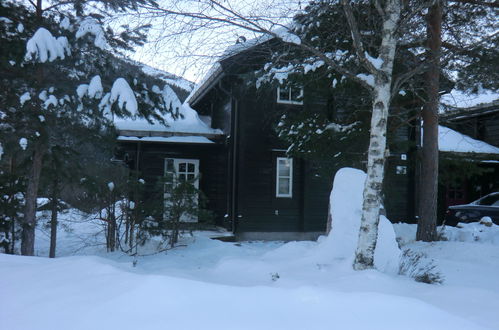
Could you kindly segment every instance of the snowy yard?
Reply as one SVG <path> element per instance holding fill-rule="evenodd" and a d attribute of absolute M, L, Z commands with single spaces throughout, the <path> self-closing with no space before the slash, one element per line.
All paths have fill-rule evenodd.
<path fill-rule="evenodd" d="M 73 226 L 73 232 L 61 230 L 58 254 L 64 256 L 56 259 L 0 255 L 0 291 L 3 297 L 0 309 L 1 329 L 31 329 L 306 329 L 499 329 L 499 251 L 499 228 L 472 224 L 462 229 L 452 228 L 446 231 L 450 240 L 428 244 L 411 241 L 415 231 L 415 225 L 397 224 L 395 228 L 403 247 L 425 252 L 435 263 L 444 278 L 444 284 L 430 285 L 416 282 L 409 277 L 372 271 L 354 272 L 347 261 L 332 258 L 326 240 L 315 242 L 259 242 L 227 243 L 210 239 L 215 233 L 199 232 L 184 238 L 184 245 L 166 253 L 140 257 L 134 268 L 133 258 L 122 253 L 105 254 L 104 247 L 92 246 L 92 232 L 98 232 L 99 227 L 91 223 L 72 223 L 67 220 L 78 216 L 71 211 L 62 217 L 66 230 Z M 40 229 L 37 234 L 37 253 L 41 256 L 48 254 L 48 238 Z"/>

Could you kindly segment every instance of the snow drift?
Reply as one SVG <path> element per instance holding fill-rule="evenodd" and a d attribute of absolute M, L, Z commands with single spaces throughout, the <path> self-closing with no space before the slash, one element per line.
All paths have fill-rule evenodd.
<path fill-rule="evenodd" d="M 364 183 L 366 179 L 366 174 L 361 170 L 350 168 L 342 168 L 335 175 L 333 187 L 330 197 L 332 224 L 330 233 L 322 244 L 329 250 L 332 257 L 338 260 L 342 260 L 350 265 L 353 264 L 359 233 L 362 213 L 363 193 Z M 378 230 L 378 238 L 375 253 L 375 267 L 382 272 L 397 274 L 401 252 L 396 241 L 396 236 L 392 224 L 385 216 L 381 215 Z"/>

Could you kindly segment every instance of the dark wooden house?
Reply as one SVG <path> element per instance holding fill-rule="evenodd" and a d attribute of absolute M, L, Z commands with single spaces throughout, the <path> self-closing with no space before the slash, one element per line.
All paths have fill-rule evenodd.
<path fill-rule="evenodd" d="M 442 113 L 440 121 L 448 127 L 462 134 L 461 141 L 461 148 L 457 147 L 452 150 L 441 150 L 441 166 L 445 176 L 452 171 L 456 174 L 441 184 L 441 213 L 447 206 L 468 203 L 485 195 L 499 190 L 499 99 L 494 101 L 469 106 L 464 102 L 454 102 L 452 106 L 446 105 L 446 112 Z M 445 140 L 445 134 L 440 138 Z M 452 100 L 457 99 L 453 97 L 448 99 Z M 475 173 L 465 173 L 470 171 Z"/>
<path fill-rule="evenodd" d="M 226 201 L 225 218 L 239 239 L 312 239 L 325 232 L 328 212 L 329 197 L 335 172 L 323 173 L 320 163 L 296 157 L 288 158 L 287 153 L 288 146 L 276 136 L 275 129 L 279 113 L 298 112 L 307 106 L 318 110 L 327 106 L 327 100 L 317 92 L 318 88 L 311 83 L 299 88 L 274 85 L 270 88 L 257 88 L 253 73 L 262 63 L 260 59 L 268 55 L 259 44 L 249 45 L 227 56 L 218 63 L 207 77 L 189 97 L 188 102 L 212 127 L 223 131 L 225 139 L 226 176 L 217 178 L 225 183 Z M 414 219 L 413 170 L 410 164 L 413 155 L 408 148 L 394 148 L 387 164 L 387 184 L 385 206 L 388 217 L 393 221 L 410 221 Z M 406 126 L 397 131 L 398 138 L 409 140 L 411 134 Z M 330 151 L 332 155 L 336 152 L 333 145 Z M 212 173 L 203 173 L 203 177 Z"/>
<path fill-rule="evenodd" d="M 297 88 L 277 84 L 263 88 L 256 88 L 254 72 L 263 65 L 262 59 L 269 55 L 259 42 L 239 45 L 236 51 L 231 53 L 218 62 L 200 85 L 191 94 L 182 108 L 183 118 L 178 121 L 171 121 L 171 127 L 141 123 L 125 122 L 118 125 L 120 145 L 131 168 L 140 171 L 148 184 L 152 185 L 160 177 L 171 171 L 186 177 L 198 177 L 196 184 L 207 197 L 207 208 L 214 212 L 216 224 L 232 230 L 239 239 L 313 239 L 325 232 L 328 214 L 329 196 L 333 183 L 334 171 L 325 172 L 323 163 L 299 157 L 287 157 L 288 145 L 277 137 L 275 130 L 279 118 L 277 114 L 299 112 L 307 108 L 319 111 L 328 107 L 329 100 L 322 95 L 318 83 L 313 81 Z M 401 125 L 389 135 L 391 140 L 405 143 L 392 144 L 386 166 L 384 205 L 388 219 L 395 221 L 415 222 L 415 204 L 416 142 L 418 135 L 410 125 Z M 363 168 L 365 163 L 353 163 L 349 166 Z M 329 152 L 334 155 L 338 151 L 333 143 Z"/>

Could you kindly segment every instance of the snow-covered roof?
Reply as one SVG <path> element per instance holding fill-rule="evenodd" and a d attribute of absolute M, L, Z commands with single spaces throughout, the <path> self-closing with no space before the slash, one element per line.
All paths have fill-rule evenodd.
<path fill-rule="evenodd" d="M 466 135 L 460 133 L 449 128 L 443 126 L 439 126 L 439 150 L 445 152 L 467 153 L 488 154 L 499 154 L 499 148 L 491 145 L 483 141 L 474 139 Z"/>
<path fill-rule="evenodd" d="M 453 89 L 451 92 L 442 96 L 440 101 L 442 105 L 441 111 L 446 111 L 454 109 L 459 109 L 470 108 L 494 103 L 499 101 L 499 93 L 489 90 L 484 89 L 477 93 L 467 93 Z"/>
<path fill-rule="evenodd" d="M 129 119 L 115 118 L 114 123 L 117 129 L 121 131 L 135 131 L 158 132 L 172 133 L 193 134 L 223 135 L 222 131 L 218 129 L 214 129 L 206 125 L 199 117 L 196 111 L 189 107 L 187 103 L 180 107 L 180 117 L 176 119 L 173 118 L 171 114 L 167 114 L 164 118 L 165 122 L 168 126 L 165 125 L 155 120 L 150 123 L 144 118 Z"/>
<path fill-rule="evenodd" d="M 220 61 L 222 61 L 270 40 L 274 38 L 274 36 L 267 34 L 262 34 L 262 35 L 244 42 L 240 42 L 228 47 L 203 78 L 195 87 L 187 98 L 185 102 L 190 104 L 194 104 L 209 90 L 212 85 L 217 82 L 219 78 L 223 76 L 223 70 Z M 280 33 L 284 31 L 284 27 L 275 31 L 276 33 Z"/>
<path fill-rule="evenodd" d="M 160 137 L 155 136 L 147 137 L 125 136 L 119 136 L 118 139 L 120 141 L 135 141 L 150 142 L 173 143 L 185 143 L 208 144 L 213 144 L 214 142 L 203 136 L 182 136 Z"/>
<path fill-rule="evenodd" d="M 141 68 L 141 69 L 145 74 L 156 77 L 162 80 L 168 84 L 182 89 L 188 92 L 193 91 L 194 83 L 183 78 L 170 73 L 150 66 L 142 63 L 137 63 Z"/>
<path fill-rule="evenodd" d="M 262 35 L 257 37 L 246 41 L 244 42 L 240 42 L 228 47 L 224 52 L 221 57 L 221 60 L 228 58 L 243 52 L 253 47 L 261 44 L 274 38 L 274 36 L 268 34 L 264 34 Z M 284 29 L 279 29 L 280 32 Z"/>

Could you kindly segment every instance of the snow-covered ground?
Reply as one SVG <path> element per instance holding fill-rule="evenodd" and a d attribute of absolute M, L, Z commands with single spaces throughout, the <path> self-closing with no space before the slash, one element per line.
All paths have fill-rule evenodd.
<path fill-rule="evenodd" d="M 460 228 L 446 228 L 444 233 L 450 240 L 431 243 L 414 242 L 415 225 L 398 224 L 394 227 L 402 247 L 426 253 L 444 277 L 444 283 L 431 285 L 417 282 L 406 276 L 384 274 L 375 270 L 356 272 L 346 263 L 332 259 L 327 238 L 314 242 L 254 242 L 228 243 L 208 238 L 221 233 L 200 232 L 184 237 L 180 247 L 167 252 L 140 257 L 134 268 L 132 257 L 119 252 L 105 254 L 100 225 L 95 221 L 84 221 L 86 216 L 72 209 L 62 216 L 58 252 L 59 258 L 31 257 L 0 255 L 0 329 L 23 329 L 239 329 L 499 329 L 499 226 L 488 227 L 478 224 L 470 224 Z M 37 233 L 37 255 L 44 256 L 48 254 L 48 239 L 42 223 Z"/>

